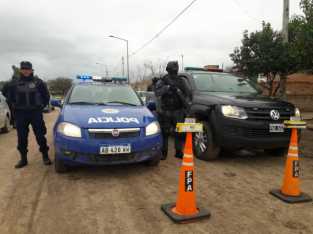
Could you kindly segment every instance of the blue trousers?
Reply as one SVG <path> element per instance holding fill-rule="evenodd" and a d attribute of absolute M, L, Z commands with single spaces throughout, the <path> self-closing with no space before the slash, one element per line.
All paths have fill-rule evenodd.
<path fill-rule="evenodd" d="M 15 113 L 16 127 L 18 139 L 18 144 L 17 148 L 20 153 L 23 154 L 27 154 L 28 150 L 28 140 L 29 126 L 31 125 L 36 138 L 37 142 L 38 143 L 40 152 L 45 153 L 47 153 L 49 149 L 45 135 L 46 135 L 47 131 L 44 120 L 43 119 L 43 114 L 41 110 L 33 110 L 29 111 L 23 110 L 16 110 Z"/>

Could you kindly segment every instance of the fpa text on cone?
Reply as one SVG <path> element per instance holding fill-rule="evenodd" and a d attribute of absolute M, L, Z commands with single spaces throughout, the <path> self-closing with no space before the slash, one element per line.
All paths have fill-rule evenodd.
<path fill-rule="evenodd" d="M 299 178 L 300 174 L 299 155 L 298 142 L 298 128 L 306 128 L 306 122 L 299 120 L 291 120 L 289 121 L 285 121 L 285 127 L 291 129 L 291 139 L 287 157 L 285 168 L 283 184 L 281 189 L 276 189 L 271 191 L 269 193 L 285 202 L 290 203 L 295 203 L 308 202 L 312 201 L 311 197 L 304 193 L 300 189 L 300 182 Z"/>
<path fill-rule="evenodd" d="M 186 223 L 209 217 L 210 217 L 210 213 L 206 210 L 201 208 L 198 208 L 196 204 L 195 184 L 194 163 L 193 157 L 192 136 L 192 132 L 200 132 L 204 130 L 201 124 L 191 123 L 177 123 L 177 132 L 187 132 L 186 142 L 184 150 L 184 155 L 180 171 L 179 182 L 178 196 L 177 197 L 176 203 L 173 203 L 162 205 L 161 208 L 165 213 L 169 217 L 175 222 L 180 223 Z"/>

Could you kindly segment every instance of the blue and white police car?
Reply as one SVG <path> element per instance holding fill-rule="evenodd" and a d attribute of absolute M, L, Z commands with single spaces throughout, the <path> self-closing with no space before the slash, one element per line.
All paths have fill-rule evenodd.
<path fill-rule="evenodd" d="M 111 80 L 88 76 L 77 76 L 81 80 L 74 84 L 68 93 L 62 105 L 58 100 L 52 101 L 52 105 L 62 108 L 54 126 L 55 170 L 59 173 L 66 172 L 70 166 L 81 165 L 103 165 L 124 164 L 144 162 L 148 165 L 153 166 L 158 166 L 162 153 L 162 138 L 159 124 L 156 118 L 142 102 L 132 87 L 121 80 L 112 78 Z"/>

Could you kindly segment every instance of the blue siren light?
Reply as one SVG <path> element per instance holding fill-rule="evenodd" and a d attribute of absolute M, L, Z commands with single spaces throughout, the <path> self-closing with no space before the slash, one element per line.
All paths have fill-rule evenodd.
<path fill-rule="evenodd" d="M 88 75 L 77 75 L 76 78 L 80 80 L 92 80 L 92 76 Z"/>

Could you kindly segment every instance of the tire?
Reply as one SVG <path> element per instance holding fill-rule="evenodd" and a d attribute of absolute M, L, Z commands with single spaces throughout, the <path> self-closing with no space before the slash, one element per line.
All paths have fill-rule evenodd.
<path fill-rule="evenodd" d="M 287 156 L 286 155 L 288 152 L 288 147 L 281 147 L 283 148 L 267 149 L 263 150 L 266 151 L 264 152 L 272 156 L 281 157 Z"/>
<path fill-rule="evenodd" d="M 155 167 L 159 165 L 161 158 L 161 156 L 158 156 L 153 159 L 146 162 L 145 161 L 145 165 L 151 167 Z"/>
<path fill-rule="evenodd" d="M 217 159 L 219 156 L 221 151 L 221 147 L 216 144 L 214 140 L 214 135 L 212 129 L 212 128 L 208 122 L 202 122 L 203 126 L 203 133 L 195 133 L 193 139 L 194 152 L 196 157 L 201 160 L 207 161 L 211 161 Z"/>
<path fill-rule="evenodd" d="M 1 130 L 1 132 L 6 133 L 11 132 L 9 131 L 13 128 L 12 127 L 10 123 L 10 118 L 7 116 L 6 115 L 5 124 L 4 126 Z"/>
<path fill-rule="evenodd" d="M 68 166 L 65 165 L 63 161 L 58 159 L 55 156 L 55 161 L 54 166 L 55 164 L 55 169 L 56 173 L 64 173 L 68 172 L 69 169 Z"/>

